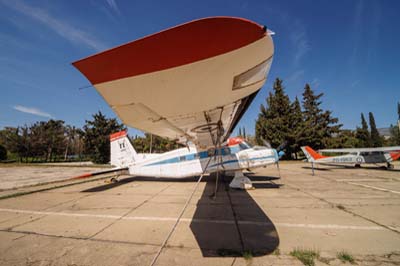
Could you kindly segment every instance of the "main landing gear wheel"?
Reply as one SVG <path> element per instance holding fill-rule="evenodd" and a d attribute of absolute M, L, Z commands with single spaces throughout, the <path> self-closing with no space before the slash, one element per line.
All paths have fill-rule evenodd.
<path fill-rule="evenodd" d="M 235 175 L 233 179 L 229 185 L 230 188 L 241 189 L 247 190 L 248 189 L 254 189 L 254 188 L 250 179 L 243 174 L 242 171 L 235 171 Z"/>
<path fill-rule="evenodd" d="M 361 168 L 361 165 L 359 164 L 355 164 L 355 168 Z"/>
<path fill-rule="evenodd" d="M 118 179 L 119 175 L 115 175 L 117 176 L 114 176 L 109 179 L 104 182 L 106 183 L 116 183 L 120 181 Z"/>
<path fill-rule="evenodd" d="M 394 165 L 390 163 L 387 163 L 387 169 L 394 169 Z"/>

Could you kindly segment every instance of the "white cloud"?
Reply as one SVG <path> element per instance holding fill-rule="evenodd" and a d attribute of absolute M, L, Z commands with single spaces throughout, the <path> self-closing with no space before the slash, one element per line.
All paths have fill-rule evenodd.
<path fill-rule="evenodd" d="M 298 70 L 297 70 L 293 72 L 286 78 L 286 82 L 289 83 L 293 83 L 297 82 L 304 76 L 305 70 L 301 69 L 300 69 Z"/>
<path fill-rule="evenodd" d="M 48 113 L 42 111 L 36 108 L 23 106 L 20 105 L 16 105 L 12 107 L 14 109 L 21 112 L 35 115 L 49 118 L 53 118 L 51 117 L 53 116 Z"/>
<path fill-rule="evenodd" d="M 120 14 L 120 11 L 117 5 L 115 0 L 106 0 L 108 5 L 112 8 L 110 9 L 113 9 L 116 13 Z"/>
<path fill-rule="evenodd" d="M 89 47 L 99 51 L 104 50 L 107 46 L 86 32 L 70 25 L 64 21 L 54 17 L 45 10 L 40 8 L 30 6 L 22 1 L 12 1 L 2 0 L 1 2 L 5 5 L 14 10 L 21 13 L 34 20 L 43 24 L 65 39 L 75 44 L 83 44 Z"/>
<path fill-rule="evenodd" d="M 299 64 L 301 60 L 307 53 L 311 48 L 308 40 L 306 31 L 305 26 L 303 23 L 298 20 L 297 19 L 293 25 L 292 30 L 289 36 L 290 39 L 292 43 L 295 47 L 294 60 L 294 64 L 295 66 L 299 65 Z"/>
<path fill-rule="evenodd" d="M 318 78 L 314 78 L 311 83 L 312 87 L 319 87 L 320 85 L 320 80 Z"/>

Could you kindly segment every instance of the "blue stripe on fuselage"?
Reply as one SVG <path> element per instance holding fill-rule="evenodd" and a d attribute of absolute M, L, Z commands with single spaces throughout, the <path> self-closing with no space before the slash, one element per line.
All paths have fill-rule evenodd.
<path fill-rule="evenodd" d="M 274 158 L 274 155 L 270 156 L 266 156 L 254 158 L 249 158 L 250 161 L 265 160 L 270 158 Z M 235 159 L 237 160 L 231 160 L 223 162 L 222 161 L 222 165 L 233 163 L 244 162 L 247 160 L 239 160 Z M 216 163 L 218 164 L 214 164 L 209 167 L 211 167 L 218 166 L 216 165 L 221 165 L 221 163 Z"/>
<path fill-rule="evenodd" d="M 210 157 L 208 153 L 208 151 L 201 151 L 203 152 L 194 153 L 186 155 L 179 156 L 155 162 L 144 165 L 142 166 L 152 166 L 166 164 L 183 162 L 184 161 L 188 161 L 196 159 L 203 159 L 208 158 Z M 221 153 L 223 156 L 231 154 L 234 154 L 240 151 L 241 151 L 239 145 L 236 145 L 232 147 L 225 147 L 221 149 Z M 226 148 L 229 148 L 230 152 L 231 153 L 226 154 Z M 183 160 L 181 160 L 181 157 L 183 157 Z"/>

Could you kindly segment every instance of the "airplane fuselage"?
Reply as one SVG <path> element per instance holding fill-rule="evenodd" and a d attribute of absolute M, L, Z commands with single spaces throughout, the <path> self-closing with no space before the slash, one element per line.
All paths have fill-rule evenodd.
<path fill-rule="evenodd" d="M 183 178 L 202 174 L 203 172 L 208 173 L 219 171 L 235 171 L 243 169 L 248 169 L 261 167 L 275 163 L 279 160 L 276 150 L 263 147 L 256 147 L 252 148 L 243 143 L 232 146 L 223 146 L 220 150 L 210 149 L 206 151 L 197 151 L 196 147 L 192 146 L 186 148 L 182 148 L 161 154 L 157 156 L 153 155 L 147 159 L 145 155 L 141 155 L 143 159 L 129 166 L 129 174 L 139 176 L 164 177 Z"/>
<path fill-rule="evenodd" d="M 311 148 L 307 146 L 301 147 L 309 162 L 313 163 L 328 164 L 349 164 L 358 165 L 365 164 L 372 164 L 387 163 L 388 167 L 392 167 L 391 162 L 396 160 L 400 158 L 400 152 L 399 147 L 389 147 L 367 148 L 360 148 L 357 152 L 357 148 L 351 149 L 328 149 L 322 151 L 337 153 L 349 152 L 348 154 L 336 156 L 325 156 L 315 151 Z"/>
<path fill-rule="evenodd" d="M 325 158 L 323 158 L 313 161 L 316 163 L 330 163 L 351 164 L 363 164 L 367 163 L 368 164 L 389 163 L 393 161 L 393 159 L 389 152 L 372 152 L 370 153 L 364 153 L 350 154 L 338 156 L 334 156 Z"/>

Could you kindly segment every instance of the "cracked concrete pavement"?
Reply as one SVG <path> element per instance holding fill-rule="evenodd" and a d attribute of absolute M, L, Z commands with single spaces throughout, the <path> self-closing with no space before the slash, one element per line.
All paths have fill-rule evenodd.
<path fill-rule="evenodd" d="M 388 171 L 375 168 L 354 169 L 325 166 L 318 168 L 314 177 L 307 163 L 283 163 L 281 167 L 282 179 L 277 179 L 278 173 L 275 167 L 264 168 L 248 174 L 257 189 L 246 191 L 230 190 L 227 186 L 230 178 L 220 181 L 217 199 L 210 198 L 215 188 L 215 178 L 206 176 L 199 186 L 176 228 L 169 239 L 155 265 L 303 265 L 289 253 L 297 248 L 317 250 L 323 259 L 316 261 L 317 265 L 342 265 L 336 257 L 337 252 L 344 250 L 352 254 L 360 265 L 400 265 L 400 170 Z M 108 184 L 101 180 L 96 180 L 0 200 L 0 265 L 149 265 L 170 231 L 195 185 L 196 178 L 178 180 L 131 177 L 124 177 L 117 183 Z M 34 168 L 38 179 L 46 171 L 46 179 L 52 175 L 57 179 L 60 174 L 58 168 L 38 169 Z M 7 168 L 8 179 L 21 177 L 21 169 Z M 243 251 L 251 252 L 251 257 L 242 258 Z M 77 169 L 62 170 L 65 176 L 69 170 L 75 173 Z"/>

